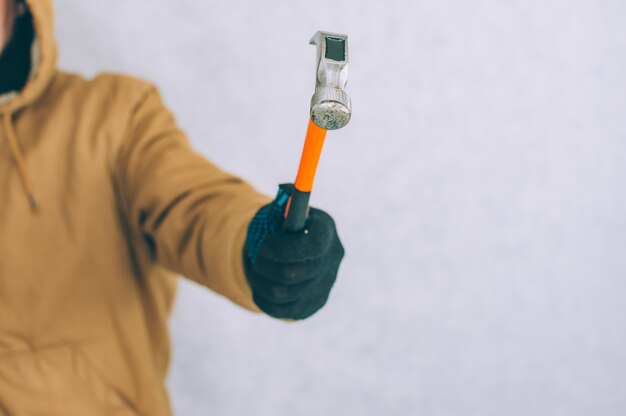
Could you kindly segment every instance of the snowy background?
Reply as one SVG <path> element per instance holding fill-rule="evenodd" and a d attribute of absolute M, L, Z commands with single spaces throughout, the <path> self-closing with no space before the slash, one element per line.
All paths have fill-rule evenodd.
<path fill-rule="evenodd" d="M 90 76 L 102 70 L 130 73 L 154 81 L 198 150 L 223 167 L 246 178 L 261 190 L 272 195 L 278 183 L 294 179 L 307 122 L 309 98 L 313 92 L 315 48 L 307 42 L 318 28 L 350 34 L 351 72 L 348 90 L 353 100 L 354 118 L 345 129 L 328 135 L 312 201 L 335 216 L 347 253 L 328 307 L 306 322 L 289 324 L 245 312 L 210 291 L 183 281 L 171 323 L 175 352 L 168 382 L 177 416 L 232 415 L 284 416 L 353 415 L 501 416 L 530 415 L 622 415 L 626 413 L 626 7 L 624 0 L 463 0 L 361 1 L 356 0 L 276 1 L 56 0 L 60 66 Z"/>

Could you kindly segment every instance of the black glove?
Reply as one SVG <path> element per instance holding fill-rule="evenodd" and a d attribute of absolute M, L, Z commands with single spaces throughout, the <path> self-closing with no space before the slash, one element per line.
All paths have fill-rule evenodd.
<path fill-rule="evenodd" d="M 249 225 L 244 256 L 244 269 L 253 294 L 253 299 L 257 306 L 268 315 L 278 318 L 299 320 L 307 318 L 324 306 L 334 283 L 340 263 L 344 255 L 344 250 L 337 234 L 333 219 L 323 211 L 311 207 L 304 230 L 296 232 L 289 232 L 282 229 L 285 205 L 293 189 L 293 184 L 282 184 L 275 200 L 259 210 Z"/>

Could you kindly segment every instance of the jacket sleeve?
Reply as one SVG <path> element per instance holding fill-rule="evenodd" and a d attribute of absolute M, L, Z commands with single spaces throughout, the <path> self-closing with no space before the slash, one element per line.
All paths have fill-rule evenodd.
<path fill-rule="evenodd" d="M 120 148 L 116 164 L 119 191 L 131 226 L 140 233 L 154 260 L 165 267 L 205 286 L 250 310 L 258 312 L 243 272 L 242 256 L 248 224 L 258 209 L 271 199 L 259 193 L 241 179 L 223 171 L 192 149 L 185 135 L 177 126 L 173 116 L 164 105 L 156 89 L 152 87 L 134 108 L 129 122 L 128 135 Z"/>

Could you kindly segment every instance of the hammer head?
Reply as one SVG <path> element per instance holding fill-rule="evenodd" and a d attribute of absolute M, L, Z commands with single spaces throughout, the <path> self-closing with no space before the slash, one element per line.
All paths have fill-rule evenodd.
<path fill-rule="evenodd" d="M 344 127 L 349 121 L 351 117 L 351 101 L 345 90 L 348 74 L 348 40 L 346 35 L 319 31 L 311 39 L 310 43 L 317 46 L 317 75 L 315 92 L 311 100 L 311 107 L 310 112 L 311 118 L 316 125 L 327 130 L 335 130 Z"/>

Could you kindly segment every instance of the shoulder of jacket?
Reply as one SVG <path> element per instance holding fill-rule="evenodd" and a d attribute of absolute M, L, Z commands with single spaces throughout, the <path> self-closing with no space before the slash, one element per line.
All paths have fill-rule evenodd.
<path fill-rule="evenodd" d="M 156 86 L 150 82 L 130 75 L 110 72 L 99 73 L 92 81 L 93 88 L 111 94 L 115 94 L 118 98 L 132 102 L 143 99 L 149 92 L 157 90 Z"/>
<path fill-rule="evenodd" d="M 62 71 L 58 71 L 56 82 L 58 86 L 64 89 L 68 89 L 82 96 L 97 96 L 112 102 L 125 102 L 131 105 L 141 100 L 151 91 L 157 91 L 156 86 L 151 82 L 126 74 L 111 72 L 103 72 L 98 74 L 92 78 L 87 78 L 79 74 Z"/>

